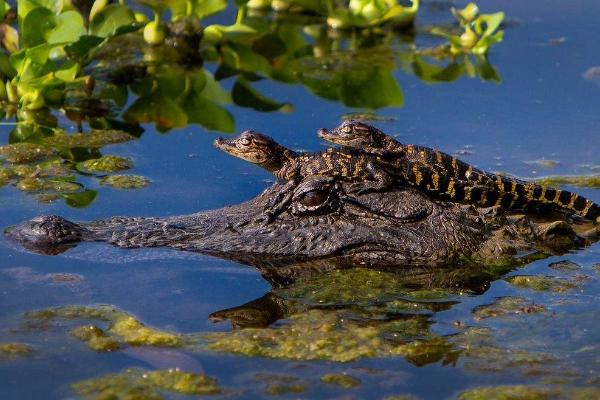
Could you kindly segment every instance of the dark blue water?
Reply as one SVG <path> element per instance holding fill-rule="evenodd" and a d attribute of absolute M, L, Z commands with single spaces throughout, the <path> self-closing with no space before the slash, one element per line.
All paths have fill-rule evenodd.
<path fill-rule="evenodd" d="M 587 69 L 600 64 L 600 3 L 592 0 L 566 1 L 545 0 L 522 2 L 482 1 L 479 5 L 484 12 L 504 10 L 508 19 L 504 42 L 493 47 L 489 58 L 503 80 L 498 84 L 463 77 L 455 83 L 429 85 L 402 71 L 394 73 L 404 93 L 404 107 L 379 109 L 378 114 L 391 120 L 375 124 L 404 141 L 435 147 L 450 153 L 468 149 L 461 157 L 483 169 L 530 177 L 557 174 L 590 174 L 592 166 L 600 165 L 600 83 L 582 77 Z M 149 350 L 142 355 L 125 352 L 95 353 L 68 335 L 68 328 L 24 329 L 23 312 L 67 304 L 111 304 L 129 312 L 150 326 L 185 333 L 231 330 L 227 323 L 214 324 L 208 320 L 209 313 L 248 302 L 270 292 L 270 286 L 253 268 L 201 255 L 184 255 L 165 250 L 126 251 L 95 244 L 81 246 L 58 256 L 41 256 L 4 245 L 0 248 L 0 342 L 28 342 L 35 350 L 29 357 L 0 361 L 0 397 L 4 399 L 63 398 L 73 395 L 68 384 L 135 366 L 154 369 L 162 355 Z M 496 320 L 488 323 L 500 346 L 550 352 L 578 371 L 576 375 L 544 380 L 544 374 L 522 373 L 521 367 L 508 366 L 497 371 L 470 369 L 466 364 L 414 366 L 401 357 L 365 358 L 347 363 L 289 361 L 202 352 L 189 354 L 182 350 L 173 366 L 183 363 L 217 378 L 222 386 L 241 390 L 240 399 L 265 396 L 254 372 L 288 374 L 307 381 L 307 392 L 289 397 L 328 398 L 350 395 L 356 398 L 381 398 L 391 394 L 413 394 L 426 399 L 451 398 L 465 389 L 480 385 L 533 383 L 548 387 L 597 385 L 600 330 L 595 322 L 599 316 L 600 281 L 591 266 L 600 261 L 600 247 L 596 245 L 567 255 L 535 262 L 519 270 L 519 274 L 561 275 L 546 268 L 549 262 L 568 259 L 582 266 L 578 274 L 590 277 L 582 287 L 559 294 L 518 289 L 499 279 L 482 295 L 461 297 L 460 303 L 433 316 L 432 332 L 453 332 L 453 320 L 470 320 L 474 306 L 491 303 L 497 296 L 522 296 L 547 306 L 549 313 L 515 320 Z M 136 173 L 148 177 L 152 183 L 145 189 L 124 191 L 102 187 L 98 198 L 89 208 L 73 209 L 60 202 L 45 205 L 9 186 L 0 189 L 1 228 L 41 214 L 57 214 L 73 220 L 90 220 L 116 215 L 177 215 L 239 203 L 256 195 L 274 180 L 267 172 L 215 150 L 211 143 L 217 135 L 194 125 L 163 136 L 149 126 L 139 141 L 105 148 L 103 152 L 133 158 Z M 315 135 L 316 128 L 337 126 L 341 115 L 356 110 L 316 97 L 303 87 L 264 81 L 255 86 L 271 97 L 294 104 L 293 113 L 260 113 L 231 106 L 238 130 L 253 129 L 267 133 L 291 148 L 302 150 L 320 150 L 323 146 Z M 314 378 L 328 372 L 349 373 L 364 382 L 358 389 L 346 390 L 320 384 Z M 58 272 L 80 274 L 83 281 L 75 284 L 50 283 L 44 276 Z M 600 202 L 600 192 L 590 189 L 576 189 L 589 198 Z M 548 169 L 534 162 L 541 159 L 556 160 L 556 166 Z M 450 20 L 450 13 L 429 13 L 429 18 Z"/>

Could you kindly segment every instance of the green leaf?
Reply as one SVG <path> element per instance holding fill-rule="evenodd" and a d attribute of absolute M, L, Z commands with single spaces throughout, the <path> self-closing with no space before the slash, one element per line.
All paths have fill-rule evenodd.
<path fill-rule="evenodd" d="M 69 57 L 74 59 L 80 62 L 84 62 L 90 57 L 91 53 L 103 43 L 105 39 L 97 36 L 85 35 L 81 35 L 77 41 L 69 45 L 65 46 L 65 51 Z"/>
<path fill-rule="evenodd" d="M 235 104 L 239 105 L 239 106 L 251 108 L 258 111 L 268 112 L 269 111 L 290 111 L 292 106 L 288 103 L 281 103 L 271 99 L 261 94 L 249 85 L 249 84 L 244 78 L 238 78 L 235 83 L 232 90 L 232 98 Z"/>
<path fill-rule="evenodd" d="M 23 47 L 33 47 L 37 45 L 45 43 L 45 38 L 46 32 L 52 29 L 56 26 L 54 20 L 54 14 L 50 9 L 39 7 L 30 11 L 24 19 L 21 27 L 22 43 Z"/>
<path fill-rule="evenodd" d="M 225 108 L 197 93 L 192 93 L 184 99 L 182 106 L 187 115 L 189 123 L 197 123 L 208 129 L 224 132 L 234 132 L 235 128 L 235 123 L 233 117 Z"/>
<path fill-rule="evenodd" d="M 215 102 L 223 104 L 227 104 L 232 103 L 231 94 L 220 85 L 218 81 L 216 81 L 210 72 L 204 69 L 201 71 L 204 75 L 205 80 L 203 90 L 199 93 L 203 96 Z M 197 78 L 193 81 L 197 83 L 196 79 L 201 79 Z"/>
<path fill-rule="evenodd" d="M 61 195 L 65 200 L 66 204 L 72 207 L 77 208 L 82 208 L 86 207 L 92 203 L 96 199 L 98 192 L 94 190 L 86 190 L 81 192 L 73 193 L 66 193 Z"/>
<path fill-rule="evenodd" d="M 103 38 L 114 35 L 119 32 L 119 28 L 123 27 L 127 28 L 135 23 L 135 18 L 133 13 L 127 6 L 118 4 L 110 4 L 96 14 L 90 24 L 89 30 L 92 35 L 101 37 Z"/>
<path fill-rule="evenodd" d="M 58 14 L 62 9 L 64 5 L 64 0 L 18 0 L 17 5 L 18 18 L 19 22 L 20 28 L 22 28 L 21 24 L 22 24 L 25 17 L 32 11 L 37 8 L 42 7 L 51 10 L 53 14 Z"/>
<path fill-rule="evenodd" d="M 67 11 L 57 16 L 53 17 L 54 28 L 45 32 L 45 38 L 47 43 L 68 43 L 77 41 L 80 37 L 86 33 L 84 21 L 80 13 L 76 11 Z"/>
<path fill-rule="evenodd" d="M 61 65 L 55 72 L 55 76 L 60 79 L 67 82 L 73 81 L 76 77 L 79 70 L 79 65 L 76 61 L 68 60 Z"/>
<path fill-rule="evenodd" d="M 341 95 L 341 99 L 344 104 L 351 107 L 375 109 L 383 107 L 394 106 L 402 106 L 404 101 L 402 92 L 396 81 L 391 70 L 380 67 L 375 67 L 369 70 L 365 68 L 344 71 L 342 76 Z"/>
<path fill-rule="evenodd" d="M 167 128 L 180 128 L 186 126 L 188 119 L 187 115 L 176 102 L 168 97 L 164 96 L 159 93 L 155 93 L 150 95 L 138 98 L 124 114 L 124 119 L 129 122 L 137 122 L 141 123 L 154 122 L 158 127 Z"/>

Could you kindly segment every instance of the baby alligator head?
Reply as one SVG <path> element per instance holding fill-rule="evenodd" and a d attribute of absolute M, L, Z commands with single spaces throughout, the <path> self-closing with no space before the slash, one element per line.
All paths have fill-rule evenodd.
<path fill-rule="evenodd" d="M 220 150 L 249 162 L 260 166 L 271 172 L 277 171 L 289 157 L 293 155 L 292 151 L 277 143 L 270 137 L 252 130 L 246 130 L 236 137 L 230 139 L 218 138 L 214 141 L 214 146 Z"/>
<path fill-rule="evenodd" d="M 330 130 L 324 128 L 318 129 L 318 136 L 323 139 L 332 143 L 347 147 L 364 150 L 375 149 L 384 149 L 387 145 L 387 136 L 381 131 L 374 127 L 355 120 L 346 120 L 337 127 Z"/>

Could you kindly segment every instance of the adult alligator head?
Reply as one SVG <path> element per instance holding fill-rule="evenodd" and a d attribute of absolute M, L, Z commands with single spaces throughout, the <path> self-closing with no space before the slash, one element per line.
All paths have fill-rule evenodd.
<path fill-rule="evenodd" d="M 328 268 L 360 265 L 391 268 L 434 267 L 453 265 L 466 259 L 484 262 L 513 259 L 524 252 L 536 250 L 551 253 L 582 245 L 583 239 L 563 220 L 546 223 L 536 223 L 522 216 L 509 216 L 454 203 L 434 201 L 415 189 L 396 187 L 383 192 L 347 195 L 344 184 L 321 176 L 311 176 L 296 184 L 276 183 L 253 199 L 238 205 L 182 216 L 158 218 L 150 217 L 116 217 L 89 223 L 74 223 L 57 216 L 37 217 L 7 230 L 10 237 L 36 252 L 55 254 L 82 241 L 104 241 L 120 247 L 166 247 L 197 252 L 240 261 L 257 267 L 267 276 L 290 276 L 325 264 L 318 262 L 326 259 Z M 278 214 L 265 220 L 264 210 L 272 207 L 274 201 L 281 203 Z"/>

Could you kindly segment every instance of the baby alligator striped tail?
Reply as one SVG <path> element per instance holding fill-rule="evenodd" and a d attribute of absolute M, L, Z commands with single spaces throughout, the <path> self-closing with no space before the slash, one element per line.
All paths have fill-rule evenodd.
<path fill-rule="evenodd" d="M 600 223 L 600 205 L 573 192 L 543 186 L 530 182 L 526 182 L 514 178 L 498 175 L 487 175 L 495 178 L 492 185 L 474 185 L 443 175 L 423 165 L 413 164 L 411 169 L 407 173 L 407 182 L 413 182 L 416 187 L 437 196 L 459 202 L 476 205 L 481 207 L 500 206 L 504 209 L 509 210 L 529 209 L 545 205 L 572 212 L 580 216 Z"/>

